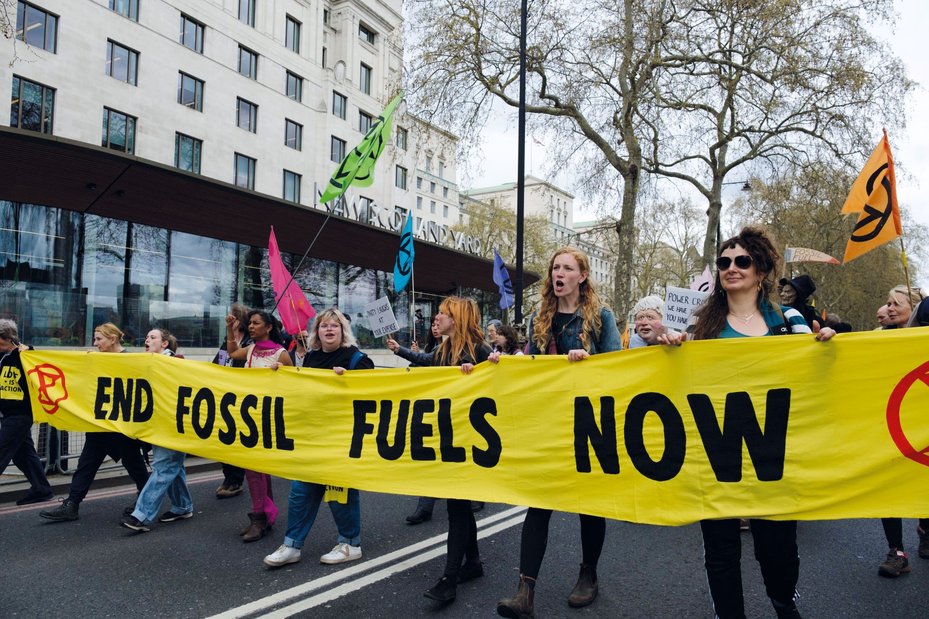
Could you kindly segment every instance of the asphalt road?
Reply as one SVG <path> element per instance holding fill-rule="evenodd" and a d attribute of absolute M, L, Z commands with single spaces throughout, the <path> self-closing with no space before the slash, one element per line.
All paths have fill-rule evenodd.
<path fill-rule="evenodd" d="M 48 523 L 37 515 L 51 504 L 23 507 L 0 503 L 0 617 L 129 617 L 138 618 L 203 617 L 426 618 L 494 617 L 496 600 L 516 592 L 521 508 L 492 504 L 477 515 L 486 576 L 460 587 L 456 602 L 443 607 L 421 596 L 440 576 L 444 562 L 445 504 L 439 503 L 434 520 L 414 527 L 403 521 L 416 502 L 413 498 L 362 492 L 364 558 L 341 566 L 322 566 L 317 559 L 334 545 L 337 533 L 325 505 L 305 547 L 302 562 L 271 571 L 261 561 L 283 541 L 285 519 L 283 515 L 271 535 L 253 544 L 242 544 L 236 532 L 247 523 L 247 496 L 220 501 L 213 497 L 219 473 L 207 472 L 191 477 L 196 516 L 190 520 L 154 525 L 151 533 L 134 533 L 117 526 L 123 507 L 135 497 L 128 485 L 93 491 L 82 506 L 79 522 Z M 588 609 L 570 610 L 565 601 L 576 577 L 580 554 L 577 516 L 557 513 L 553 518 L 547 555 L 536 590 L 537 617 L 602 617 L 709 618 L 713 615 L 702 565 L 702 545 L 698 526 L 667 528 L 608 522 L 606 547 L 599 567 L 601 597 Z M 799 533 L 801 556 L 800 609 L 806 618 L 921 618 L 929 616 L 929 561 L 915 558 L 915 521 L 905 521 L 906 541 L 913 544 L 912 573 L 892 581 L 877 577 L 877 566 L 886 551 L 879 521 L 852 520 L 801 523 Z M 744 574 L 747 617 L 773 617 L 752 552 L 751 535 L 743 535 Z M 287 481 L 277 479 L 274 493 L 286 514 Z"/>

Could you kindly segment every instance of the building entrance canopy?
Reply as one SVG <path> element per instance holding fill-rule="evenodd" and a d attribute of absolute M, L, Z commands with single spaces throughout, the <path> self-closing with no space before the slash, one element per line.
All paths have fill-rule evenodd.
<path fill-rule="evenodd" d="M 0 131 L 0 169 L 4 170 L 0 199 L 44 205 L 266 248 L 270 225 L 274 225 L 280 249 L 301 256 L 326 219 L 326 211 L 285 201 L 143 159 L 70 140 L 2 127 Z M 390 272 L 400 243 L 397 233 L 335 216 L 328 220 L 309 256 Z M 415 290 L 443 295 L 455 293 L 459 288 L 474 288 L 489 291 L 497 290 L 492 280 L 493 261 L 416 239 Z M 540 279 L 535 273 L 524 273 L 526 286 Z"/>

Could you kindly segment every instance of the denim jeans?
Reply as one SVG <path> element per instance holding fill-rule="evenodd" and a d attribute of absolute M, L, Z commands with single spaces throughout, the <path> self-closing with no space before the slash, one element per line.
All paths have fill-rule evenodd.
<path fill-rule="evenodd" d="M 178 513 L 189 513 L 193 511 L 193 506 L 187 483 L 184 465 L 185 453 L 153 445 L 153 453 L 152 472 L 147 482 L 139 495 L 133 515 L 138 520 L 147 524 L 152 522 L 158 515 L 162 503 L 166 494 L 170 498 L 173 512 Z"/>
<path fill-rule="evenodd" d="M 289 496 L 287 529 L 283 545 L 301 549 L 314 523 L 327 486 L 309 482 L 293 481 Z M 346 543 L 352 546 L 361 546 L 361 527 L 360 496 L 358 490 L 349 489 L 347 505 L 332 501 L 328 503 L 338 530 L 338 543 Z"/>
<path fill-rule="evenodd" d="M 37 454 L 31 435 L 33 420 L 32 415 L 13 415 L 3 417 L 0 423 L 0 474 L 4 471 L 11 461 L 23 472 L 29 482 L 33 491 L 47 494 L 52 491 L 44 472 L 44 468 Z"/>

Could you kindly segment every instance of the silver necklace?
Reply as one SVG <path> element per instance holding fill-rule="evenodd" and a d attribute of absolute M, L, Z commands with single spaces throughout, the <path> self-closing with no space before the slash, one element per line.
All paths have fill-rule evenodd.
<path fill-rule="evenodd" d="M 742 316 L 729 312 L 729 315 L 734 317 L 740 320 L 745 324 L 749 323 L 753 317 L 757 314 L 757 310 L 746 316 Z"/>

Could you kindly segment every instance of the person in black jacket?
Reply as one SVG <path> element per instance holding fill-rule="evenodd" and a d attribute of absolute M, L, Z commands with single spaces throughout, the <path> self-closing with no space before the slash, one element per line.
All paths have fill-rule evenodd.
<path fill-rule="evenodd" d="M 25 372 L 20 359 L 20 352 L 32 349 L 19 343 L 16 323 L 9 319 L 0 319 L 0 474 L 2 474 L 11 461 L 23 472 L 31 486 L 29 492 L 17 502 L 17 506 L 51 500 L 54 496 L 35 448 L 31 435 L 33 419 Z"/>
<path fill-rule="evenodd" d="M 815 282 L 809 275 L 803 274 L 791 279 L 783 278 L 779 280 L 778 292 L 781 300 L 784 304 L 797 310 L 803 316 L 811 330 L 815 330 L 814 322 L 821 327 L 823 322 L 820 318 L 815 308 L 808 303 L 809 298 L 816 290 Z"/>

